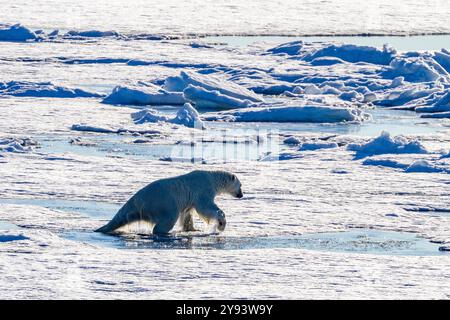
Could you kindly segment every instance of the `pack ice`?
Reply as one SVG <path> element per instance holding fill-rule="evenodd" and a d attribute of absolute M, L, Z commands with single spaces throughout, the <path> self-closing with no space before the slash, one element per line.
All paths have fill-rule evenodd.
<path fill-rule="evenodd" d="M 0 230 L 4 220 L 20 229 L 0 233 L 0 269 L 7 271 L 0 281 L 0 297 L 17 298 L 186 298 L 216 297 L 217 292 L 227 298 L 359 298 L 362 292 L 369 298 L 448 298 L 449 258 L 435 246 L 449 247 L 448 193 L 450 166 L 448 120 L 419 118 L 415 111 L 426 117 L 443 117 L 449 115 L 449 52 L 398 52 L 387 46 L 380 48 L 335 43 L 298 41 L 275 46 L 266 43 L 240 49 L 217 45 L 194 45 L 189 41 L 134 41 L 137 36 L 97 30 L 98 24 L 82 30 L 52 35 L 30 30 L 38 38 L 29 40 L 25 29 L 22 43 L 2 42 L 0 102 L 1 113 L 0 164 Z M 112 237 L 91 232 L 108 220 L 133 193 L 152 181 L 200 169 L 237 172 L 247 193 L 242 201 L 225 197 L 217 199 L 229 217 L 230 227 L 221 235 L 202 234 L 187 241 L 182 240 L 164 250 L 148 236 Z M 371 248 L 366 252 L 352 251 L 357 245 L 367 248 L 375 244 L 363 235 L 347 240 L 349 252 L 335 251 L 321 234 L 343 232 L 344 237 L 351 229 L 415 234 L 433 249 L 400 257 L 392 249 L 392 236 L 376 244 L 385 255 L 374 256 Z M 406 122 L 413 128 L 431 130 L 431 134 L 377 134 L 386 118 L 401 126 Z M 317 250 L 298 242 L 300 235 L 318 235 L 324 250 Z M 107 96 L 73 88 L 106 88 L 112 92 Z M 40 147 L 25 139 L 27 135 L 40 142 Z M 185 250 L 199 245 L 212 250 Z M 185 17 L 197 28 L 199 24 L 189 16 Z M 248 247 L 248 242 L 257 241 L 257 247 Z M 394 246 L 410 246 L 402 240 Z M 293 124 L 266 122 L 309 122 Z M 195 18 L 207 21 L 200 13 Z"/>
<path fill-rule="evenodd" d="M 267 54 L 278 56 L 291 66 L 289 71 L 279 67 L 268 71 L 271 79 L 275 79 L 278 83 L 267 85 L 260 85 L 255 88 L 262 92 L 269 93 L 271 89 L 277 86 L 292 96 L 304 97 L 310 95 L 333 95 L 344 101 L 350 101 L 362 103 L 370 103 L 382 107 L 391 107 L 419 112 L 425 118 L 448 118 L 449 105 L 450 69 L 450 52 L 445 49 L 433 52 L 424 51 L 398 52 L 394 49 L 387 46 L 379 49 L 373 47 L 343 44 L 311 43 L 298 41 L 283 44 L 267 50 Z M 291 65 L 292 61 L 297 61 L 301 66 L 293 69 Z M 282 92 L 273 92 L 279 94 Z"/>

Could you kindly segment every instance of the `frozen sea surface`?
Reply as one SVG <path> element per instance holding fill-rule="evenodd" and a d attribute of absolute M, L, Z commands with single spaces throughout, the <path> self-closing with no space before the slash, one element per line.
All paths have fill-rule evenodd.
<path fill-rule="evenodd" d="M 113 30 L 123 33 L 141 33 L 186 35 L 190 34 L 225 35 L 303 35 L 408 34 L 450 33 L 448 21 L 450 10 L 445 0 L 430 0 L 424 1 L 414 0 L 363 2 L 355 0 L 330 0 L 317 2 L 313 0 L 298 1 L 292 0 L 280 2 L 268 0 L 257 0 L 243 1 L 237 0 L 203 1 L 169 0 L 164 2 L 141 0 L 130 3 L 123 0 L 102 0 L 94 1 L 80 0 L 75 4 L 71 1 L 47 1 L 37 4 L 30 0 L 18 0 L 13 2 L 6 2 L 3 7 L 2 22 L 9 23 L 19 22 L 34 28 L 75 30 Z M 20 10 L 20 22 L 18 20 L 18 10 Z"/>
<path fill-rule="evenodd" d="M 263 42 L 270 43 L 275 45 L 293 41 L 329 42 L 330 41 L 340 42 L 358 45 L 372 46 L 382 48 L 386 43 L 401 51 L 428 50 L 439 50 L 444 47 L 450 42 L 450 35 L 445 35 L 426 35 L 404 36 L 347 36 L 343 35 L 338 37 L 322 36 L 256 36 L 209 36 L 202 38 L 203 41 L 211 43 L 220 43 L 234 47 L 244 47 L 253 45 L 259 42 Z"/>
<path fill-rule="evenodd" d="M 449 33 L 447 18 L 449 14 L 445 1 L 410 1 L 355 5 L 355 1 L 290 1 L 281 3 L 265 1 L 199 3 L 140 1 L 125 5 L 123 1 L 80 1 L 69 6 L 66 1 L 50 1 L 37 5 L 28 0 L 5 4 L 1 23 L 24 24 L 3 30 L 20 30 L 29 41 L 1 42 L 0 70 L 0 268 L 6 276 L 0 278 L 0 298 L 164 298 L 290 298 L 450 298 L 450 229 L 449 220 L 450 124 L 448 119 L 450 54 L 446 35 L 407 37 L 316 37 L 321 34 L 396 34 Z M 92 232 L 109 220 L 129 197 L 153 180 L 185 173 L 195 169 L 230 170 L 242 180 L 245 197 L 240 200 L 219 196 L 217 202 L 227 215 L 227 228 L 222 234 L 211 234 L 208 226 L 196 218 L 197 234 L 176 233 L 173 239 L 154 239 L 146 230 L 114 237 Z M 342 114 L 356 114 L 355 120 L 331 123 L 328 112 L 317 122 L 242 122 L 229 114 L 245 113 L 248 106 L 276 112 L 288 105 L 299 120 L 310 110 L 340 109 Z M 186 99 L 196 107 L 205 129 L 190 127 L 190 112 L 177 115 Z M 118 87 L 134 89 L 121 97 L 124 106 L 106 98 Z M 295 37 L 223 37 L 227 35 L 290 35 Z M 132 115 L 144 110 L 150 121 L 137 121 Z M 32 6 L 33 10 L 21 10 L 21 20 L 16 22 L 18 9 Z M 207 121 L 221 111 L 221 121 Z M 399 51 L 381 46 L 387 42 Z M 164 105 L 175 98 L 177 105 Z"/>

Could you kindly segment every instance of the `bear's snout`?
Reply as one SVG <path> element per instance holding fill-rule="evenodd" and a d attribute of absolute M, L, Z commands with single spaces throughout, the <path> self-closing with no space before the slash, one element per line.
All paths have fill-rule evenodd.
<path fill-rule="evenodd" d="M 243 197 L 243 193 L 241 189 L 239 189 L 238 193 L 236 195 L 237 198 L 242 198 Z"/>

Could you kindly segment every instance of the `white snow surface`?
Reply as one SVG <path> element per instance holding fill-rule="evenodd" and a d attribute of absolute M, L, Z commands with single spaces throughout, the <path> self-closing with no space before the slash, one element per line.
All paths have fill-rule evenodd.
<path fill-rule="evenodd" d="M 433 298 L 449 299 L 450 256 L 436 247 L 450 247 L 449 207 L 450 135 L 448 118 L 449 50 L 396 52 L 390 49 L 362 47 L 334 42 L 292 42 L 277 46 L 265 42 L 238 49 L 210 43 L 204 45 L 171 36 L 192 33 L 278 33 L 283 34 L 448 32 L 448 7 L 444 1 L 410 1 L 400 4 L 390 1 L 355 5 L 355 1 L 287 1 L 281 11 L 277 2 L 265 1 L 189 2 L 136 1 L 124 8 L 122 1 L 83 1 L 70 12 L 66 1 L 40 3 L 22 0 L 4 3 L 2 20 L 10 26 L 19 22 L 38 38 L 3 42 L 0 57 L 0 265 L 3 275 L 0 279 L 0 298 L 187 299 L 229 298 L 234 299 L 370 298 L 377 299 Z M 227 215 L 227 229 L 221 234 L 204 237 L 209 228 L 196 219 L 200 235 L 187 241 L 185 248 L 158 249 L 137 246 L 133 236 L 129 239 L 112 238 L 91 232 L 111 218 L 120 206 L 139 189 L 154 180 L 186 173 L 195 169 L 232 170 L 243 183 L 244 199 L 219 196 L 217 202 Z M 397 255 L 386 249 L 385 254 L 324 250 L 300 246 L 245 247 L 249 241 L 358 230 L 413 234 L 435 248 L 431 255 Z M 33 6 L 33 10 L 21 10 L 21 20 L 17 22 L 17 7 Z M 194 130 L 192 122 L 201 122 L 207 130 Z M 196 243 L 207 240 L 210 248 L 196 248 Z M 222 249 L 231 243 L 238 243 L 243 247 Z M 93 206 L 87 213 L 79 209 L 89 204 Z M 113 106 L 101 101 L 107 94 Z M 201 111 L 202 104 L 214 109 Z"/>
<path fill-rule="evenodd" d="M 157 34 L 214 34 L 224 35 L 247 34 L 315 35 L 322 34 L 332 35 L 341 34 L 396 34 L 409 35 L 413 34 L 450 33 L 448 18 L 450 11 L 445 0 L 410 0 L 394 1 L 384 0 L 363 2 L 356 0 L 330 0 L 322 2 L 311 0 L 300 1 L 290 0 L 280 3 L 269 0 L 251 0 L 247 1 L 235 0 L 168 0 L 164 2 L 153 0 L 139 0 L 129 3 L 123 0 L 98 0 L 94 2 L 86 0 L 79 0 L 75 7 L 70 0 L 52 1 L 37 4 L 31 0 L 18 0 L 3 3 L 3 22 L 15 24 L 18 18 L 17 8 L 24 8 L 20 12 L 21 23 L 38 28 L 71 30 L 75 28 L 79 30 L 114 30 L 123 34 L 138 34 L 151 32 Z"/>
<path fill-rule="evenodd" d="M 34 205 L 1 204 L 0 219 L 24 228 L 0 233 L 14 240 L 0 243 L 1 265 L 8 276 L 16 280 L 12 283 L 2 276 L 0 284 L 11 289 L 3 292 L 3 298 L 125 298 L 186 298 L 186 294 L 192 298 L 357 298 L 362 296 L 373 298 L 447 298 L 447 283 L 450 260 L 447 256 L 402 256 L 333 252 L 291 248 L 228 250 L 185 250 L 119 249 L 63 238 L 62 233 L 75 231 L 89 234 L 109 218 L 88 218 L 73 211 L 65 212 Z M 154 180 L 187 172 L 194 169 L 225 169 L 236 173 L 242 181 L 245 195 L 242 201 L 220 196 L 217 201 L 227 214 L 228 226 L 223 236 L 232 238 L 266 236 L 283 236 L 317 232 L 344 231 L 351 227 L 375 228 L 379 230 L 414 232 L 426 238 L 449 243 L 448 218 L 440 215 L 425 215 L 403 208 L 446 208 L 449 200 L 447 175 L 442 172 L 406 173 L 382 167 L 362 166 L 344 147 L 306 152 L 287 161 L 233 162 L 209 165 L 178 161 L 170 162 L 130 157 L 113 157 L 77 154 L 73 149 L 62 154 L 41 150 L 37 153 L 11 154 L 1 159 L 0 172 L 3 176 L 0 191 L 3 197 L 17 199 L 66 199 L 74 201 L 100 201 L 120 205 L 138 189 Z M 119 127 L 129 125 L 131 110 L 97 103 L 48 101 L 45 105 L 35 101 L 17 100 L 11 109 L 11 101 L 1 100 L 0 108 L 3 115 L 1 124 L 4 131 L 20 131 L 26 135 L 49 135 L 66 139 L 72 135 L 68 124 L 88 122 L 101 126 Z M 448 135 L 423 138 L 429 149 L 450 148 Z M 348 136 L 340 138 L 355 143 L 362 139 Z M 397 217 L 387 216 L 393 212 Z"/>

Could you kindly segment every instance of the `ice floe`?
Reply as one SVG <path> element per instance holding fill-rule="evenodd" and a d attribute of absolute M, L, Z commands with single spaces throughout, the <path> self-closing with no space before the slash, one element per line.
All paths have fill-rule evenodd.
<path fill-rule="evenodd" d="M 429 96 L 437 92 L 439 92 L 439 88 L 430 88 L 427 86 L 422 85 L 420 86 L 409 86 L 401 89 L 397 89 L 393 90 L 387 92 L 384 97 L 374 102 L 376 105 L 383 106 L 402 106 L 401 109 L 417 109 L 418 100 Z"/>
<path fill-rule="evenodd" d="M 74 124 L 71 126 L 71 130 L 85 132 L 105 133 L 118 133 L 118 130 L 117 130 L 110 128 L 95 126 L 93 126 L 85 124 Z"/>
<path fill-rule="evenodd" d="M 442 49 L 440 52 L 438 51 L 435 52 L 433 58 L 436 62 L 440 64 L 446 71 L 450 73 L 450 51 L 446 50 L 447 49 Z"/>
<path fill-rule="evenodd" d="M 383 76 L 389 78 L 393 78 L 401 76 L 406 80 L 410 82 L 425 82 L 434 81 L 438 80 L 441 76 L 448 76 L 447 72 L 436 62 L 430 58 L 423 55 L 424 56 L 412 57 L 398 57 L 394 59 L 390 62 L 389 67 L 383 72 Z"/>
<path fill-rule="evenodd" d="M 93 30 L 81 31 L 71 30 L 69 31 L 62 36 L 65 38 L 75 39 L 94 38 L 115 37 L 119 37 L 121 36 L 118 32 L 114 31 L 107 31 Z"/>
<path fill-rule="evenodd" d="M 395 169 L 398 169 L 406 173 L 450 173 L 450 163 L 445 161 L 440 161 L 440 158 L 435 158 L 422 159 L 411 161 L 392 158 L 385 159 L 381 158 L 369 158 L 365 159 L 362 163 L 364 165 L 384 167 Z"/>
<path fill-rule="evenodd" d="M 173 92 L 169 92 L 155 85 L 147 84 L 144 86 L 136 86 L 130 87 L 118 86 L 113 89 L 112 93 L 103 99 L 102 102 L 108 104 L 137 105 L 183 105 L 186 101 L 182 93 Z"/>
<path fill-rule="evenodd" d="M 302 151 L 312 151 L 322 149 L 328 149 L 337 148 L 339 145 L 335 142 L 323 142 L 317 141 L 319 142 L 308 142 L 302 143 L 299 149 L 297 150 Z"/>
<path fill-rule="evenodd" d="M 166 157 L 162 157 L 158 160 L 166 162 L 171 162 L 190 163 L 203 164 L 207 164 L 207 162 L 204 158 L 196 157 L 187 158 L 185 157 L 180 157 L 164 156 Z"/>
<path fill-rule="evenodd" d="M 162 131 L 154 129 L 143 129 L 127 127 L 125 128 L 123 127 L 116 129 L 109 127 L 105 127 L 85 124 L 84 122 L 79 124 L 74 124 L 71 126 L 71 130 L 76 131 L 85 132 L 102 133 L 109 134 L 107 133 L 119 134 L 142 135 L 150 135 L 163 136 L 164 134 Z"/>
<path fill-rule="evenodd" d="M 337 57 L 333 57 L 326 56 L 322 57 L 317 57 L 310 61 L 311 65 L 316 66 L 330 66 L 332 65 L 344 63 L 344 60 L 341 59 Z"/>
<path fill-rule="evenodd" d="M 135 105 L 180 105 L 189 102 L 199 109 L 228 109 L 245 108 L 250 106 L 257 102 L 263 102 L 262 98 L 258 96 L 253 92 L 231 81 L 223 80 L 211 75 L 205 75 L 182 71 L 179 76 L 172 76 L 165 79 L 163 87 L 159 87 L 150 83 L 141 83 L 138 85 L 128 87 L 122 86 L 118 86 L 113 89 L 112 93 L 103 99 L 102 103 L 112 104 Z"/>
<path fill-rule="evenodd" d="M 349 91 L 345 92 L 342 92 L 338 97 L 343 100 L 346 101 L 363 101 L 364 99 L 364 95 L 358 92 L 354 91 Z"/>
<path fill-rule="evenodd" d="M 291 160 L 303 158 L 303 155 L 298 152 L 294 151 L 282 151 L 284 152 L 276 153 L 269 153 L 261 157 L 259 160 L 260 161 L 266 162 L 281 161 Z"/>
<path fill-rule="evenodd" d="M 191 128 L 205 129 L 204 123 L 200 118 L 199 114 L 196 109 L 193 108 L 191 104 L 185 103 L 176 113 L 175 117 L 173 117 L 159 113 L 156 109 L 145 109 L 135 113 L 132 113 L 131 116 L 136 124 L 140 124 L 148 122 L 153 123 L 162 122 L 166 122 L 174 124 L 181 125 Z"/>
<path fill-rule="evenodd" d="M 348 121 L 362 121 L 370 119 L 370 115 L 359 109 L 342 107 L 310 106 L 284 106 L 280 107 L 255 107 L 237 110 L 227 111 L 211 114 L 202 115 L 204 119 L 210 121 L 245 122 L 302 122 L 325 123 L 331 123 Z"/>
<path fill-rule="evenodd" d="M 99 97 L 103 96 L 101 94 L 80 89 L 75 88 L 71 88 L 55 85 L 51 82 L 39 82 L 17 81 L 12 81 L 8 82 L 0 82 L 0 96 L 4 95 L 9 96 L 32 97 L 66 98 L 78 98 Z"/>
<path fill-rule="evenodd" d="M 302 140 L 294 136 L 290 136 L 286 138 L 283 141 L 284 144 L 289 145 L 300 145 L 302 141 Z"/>
<path fill-rule="evenodd" d="M 20 24 L 10 25 L 0 24 L 0 41 L 7 41 L 22 42 L 32 40 L 36 40 L 39 38 L 37 34 L 29 29 L 25 27 Z"/>
<path fill-rule="evenodd" d="M 394 154 L 415 153 L 424 154 L 428 152 L 424 146 L 417 140 L 409 139 L 403 136 L 398 136 L 392 137 L 387 131 L 383 131 L 380 136 L 369 141 L 365 143 L 357 144 L 359 143 L 353 143 L 348 145 L 347 149 L 351 151 L 356 151 L 355 158 L 363 158 L 368 156 L 384 154 Z"/>
<path fill-rule="evenodd" d="M 169 77 L 165 80 L 163 88 L 171 92 L 183 92 L 187 89 L 187 95 L 194 104 L 211 106 L 215 103 L 216 107 L 228 107 L 228 105 L 222 106 L 227 101 L 241 102 L 245 104 L 245 101 L 255 102 L 263 102 L 264 99 L 248 89 L 233 82 L 225 80 L 213 75 L 203 75 L 196 73 L 183 71 L 177 76 Z"/>
<path fill-rule="evenodd" d="M 450 173 L 450 166 L 447 168 L 441 165 L 425 160 L 419 160 L 414 162 L 405 169 L 405 172 L 430 173 Z"/>
<path fill-rule="evenodd" d="M 388 65 L 396 54 L 396 51 L 392 48 L 384 46 L 382 50 L 368 46 L 361 46 L 349 44 L 333 44 L 301 57 L 306 61 L 312 61 L 316 60 L 316 66 L 317 64 L 317 58 L 328 57 L 340 58 L 341 60 L 353 63 L 364 62 L 381 65 Z M 335 63 L 330 64 L 336 64 L 336 60 L 334 60 Z"/>
<path fill-rule="evenodd" d="M 436 102 L 435 102 L 428 106 L 419 106 L 415 108 L 415 112 L 429 113 L 450 112 L 450 90 L 448 90 L 443 96 L 439 96 L 436 98 Z"/>
<path fill-rule="evenodd" d="M 272 48 L 268 49 L 267 51 L 273 54 L 297 55 L 301 53 L 301 49 L 303 48 L 305 43 L 302 41 L 294 41 L 292 42 L 284 43 Z"/>
<path fill-rule="evenodd" d="M 0 138 L 0 152 L 5 152 L 22 153 L 32 151 L 38 144 L 35 140 L 28 138 Z"/>
<path fill-rule="evenodd" d="M 310 62 L 312 65 L 319 66 L 323 65 L 326 66 L 347 62 L 354 63 L 363 62 L 381 65 L 388 65 L 398 52 L 394 49 L 385 45 L 381 50 L 374 47 L 349 44 L 343 44 L 321 43 L 314 44 L 302 41 L 295 41 L 282 44 L 267 50 L 269 52 L 273 54 L 284 54 L 290 56 L 294 56 L 299 59 Z"/>
<path fill-rule="evenodd" d="M 409 165 L 392 159 L 379 159 L 367 158 L 361 163 L 364 165 L 378 166 L 405 170 L 405 169 L 409 167 Z"/>
<path fill-rule="evenodd" d="M 428 114 L 423 114 L 422 113 L 421 118 L 434 118 L 438 119 L 443 118 L 450 118 L 450 112 L 441 112 L 437 113 Z"/>
<path fill-rule="evenodd" d="M 199 109 L 232 109 L 245 108 L 250 107 L 253 103 L 249 100 L 241 100 L 225 94 L 223 94 L 218 90 L 209 91 L 209 90 L 199 87 L 191 85 L 184 89 L 183 94 L 184 98 L 194 104 Z"/>

